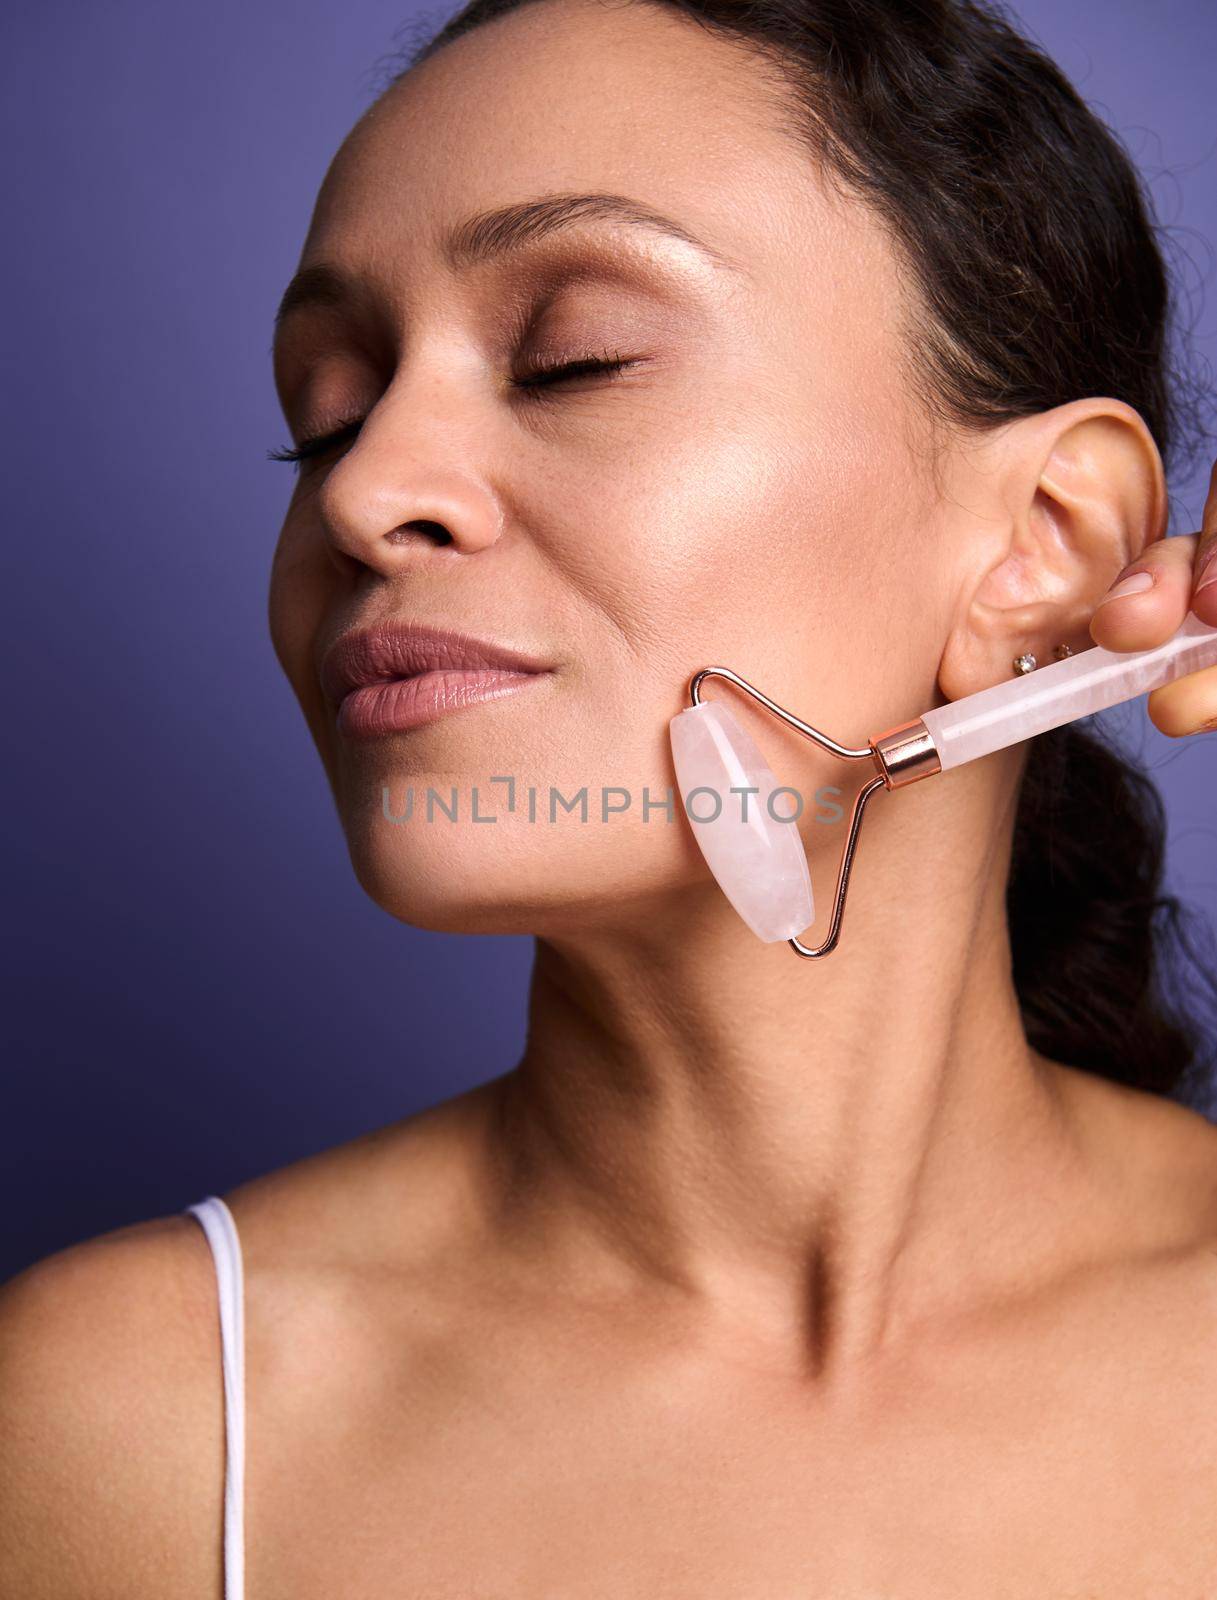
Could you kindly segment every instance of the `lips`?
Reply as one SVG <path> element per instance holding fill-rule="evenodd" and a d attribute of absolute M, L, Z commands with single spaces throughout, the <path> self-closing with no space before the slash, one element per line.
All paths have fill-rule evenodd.
<path fill-rule="evenodd" d="M 459 631 L 408 624 L 385 623 L 344 634 L 326 651 L 320 670 L 321 688 L 335 706 L 354 690 L 370 685 L 406 680 L 430 672 L 466 672 L 489 671 L 538 674 L 551 670 L 551 664 L 531 655 Z"/>

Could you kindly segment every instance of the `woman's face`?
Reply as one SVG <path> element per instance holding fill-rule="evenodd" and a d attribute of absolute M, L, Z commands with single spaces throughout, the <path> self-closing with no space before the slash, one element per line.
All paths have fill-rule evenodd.
<path fill-rule="evenodd" d="M 943 620 L 932 597 L 942 502 L 932 486 L 925 419 L 901 372 L 902 294 L 892 247 L 869 211 L 833 195 L 782 120 L 774 81 L 751 56 L 658 7 L 542 0 L 455 41 L 382 96 L 349 135 L 325 178 L 300 263 L 338 276 L 286 314 L 276 339 L 276 383 L 295 443 L 362 419 L 338 444 L 302 464 L 275 556 L 270 595 L 271 636 L 320 750 L 360 883 L 386 911 L 424 928 L 556 934 L 603 926 L 677 929 L 695 897 L 735 918 L 709 878 L 675 788 L 667 728 L 699 667 L 722 664 L 850 744 L 921 710 L 932 692 Z M 514 693 L 371 739 L 344 734 L 318 674 L 323 653 L 341 634 L 389 619 L 455 629 L 528 652 L 552 668 Z M 853 775 L 718 680 L 706 692 L 727 698 L 780 777 L 806 796 L 800 831 L 820 884 L 839 854 Z M 481 232 L 501 249 L 457 255 L 445 242 L 477 215 L 555 195 L 619 195 L 674 220 L 711 249 L 580 207 L 565 226 Z M 519 381 L 534 369 L 598 357 L 627 363 L 616 375 L 592 372 L 530 390 Z M 816 806 L 823 785 L 849 786 Z"/>

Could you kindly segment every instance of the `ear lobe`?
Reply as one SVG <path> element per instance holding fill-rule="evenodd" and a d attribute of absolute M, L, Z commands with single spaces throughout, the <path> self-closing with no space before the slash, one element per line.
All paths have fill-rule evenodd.
<path fill-rule="evenodd" d="M 990 537 L 976 540 L 976 565 L 960 599 L 959 618 L 944 651 L 938 683 L 949 700 L 972 693 L 1011 675 L 1013 658 L 1027 650 L 1048 661 L 1059 642 L 1086 649 L 1092 612 L 1118 573 L 1165 531 L 1168 513 L 1165 476 L 1158 450 L 1140 414 L 1122 401 L 1104 397 L 1070 403 L 1016 423 L 1003 442 L 992 499 L 1002 512 Z"/>

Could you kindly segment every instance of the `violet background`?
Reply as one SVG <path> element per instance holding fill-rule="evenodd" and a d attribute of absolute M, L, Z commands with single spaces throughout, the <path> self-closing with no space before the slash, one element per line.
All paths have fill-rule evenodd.
<path fill-rule="evenodd" d="M 331 154 L 374 93 L 386 61 L 424 17 L 436 28 L 457 6 L 303 0 L 122 0 L 103 6 L 9 0 L 0 55 L 9 242 L 0 261 L 6 328 L 6 715 L 9 746 L 4 1115 L 0 1127 L 0 1278 L 72 1241 L 165 1212 L 444 1098 L 510 1067 L 523 1044 L 530 939 L 439 934 L 402 926 L 358 888 L 306 726 L 271 651 L 265 619 L 266 576 L 292 474 L 264 452 L 288 440 L 275 401 L 268 354 L 272 311 L 297 259 L 315 192 Z M 1150 182 L 1179 261 L 1195 349 L 1217 367 L 1214 248 L 1217 244 L 1217 9 L 1210 0 L 1026 0 L 1015 12 L 1125 140 Z M 1217 738 L 1166 741 L 1138 710 L 1136 728 L 1170 808 L 1170 878 L 1217 926 Z M 1196 528 L 1208 475 L 1208 458 L 1173 488 L 1172 532 Z"/>

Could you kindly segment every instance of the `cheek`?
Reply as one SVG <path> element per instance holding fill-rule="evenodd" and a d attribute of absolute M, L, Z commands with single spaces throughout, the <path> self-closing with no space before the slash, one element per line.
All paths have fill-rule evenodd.
<path fill-rule="evenodd" d="M 271 640 L 277 659 L 307 711 L 319 690 L 312 668 L 311 649 L 328 603 L 334 574 L 317 539 L 310 538 L 288 521 L 282 530 L 271 563 L 268 592 L 268 618 Z"/>
<path fill-rule="evenodd" d="M 561 556 L 575 567 L 566 575 L 612 619 L 636 656 L 679 697 L 695 669 L 715 662 L 789 689 L 817 659 L 836 659 L 865 611 L 867 551 L 878 535 L 882 496 L 867 464 L 880 449 L 870 433 L 841 417 L 800 416 L 794 396 L 784 416 L 777 402 L 748 406 L 726 395 L 695 418 L 667 416 L 613 463 L 602 463 L 580 499 L 596 509 L 592 526 L 570 531 Z"/>
<path fill-rule="evenodd" d="M 570 584 L 615 626 L 606 670 L 598 674 L 596 700 L 612 700 L 611 739 L 601 752 L 604 767 L 633 787 L 672 783 L 667 723 L 688 704 L 688 681 L 702 666 L 726 666 L 797 715 L 848 743 L 865 743 L 872 712 L 885 727 L 891 680 L 902 678 L 884 642 L 886 631 L 875 576 L 908 516 L 907 465 L 894 409 L 877 386 L 861 382 L 829 391 L 821 376 L 802 371 L 775 388 L 771 375 L 781 364 L 771 361 L 721 393 L 700 387 L 697 409 L 653 408 L 648 429 L 632 431 L 630 448 L 602 458 L 564 502 L 595 508 L 590 526 L 567 525 L 553 546 L 557 560 L 573 559 Z M 783 725 L 742 691 L 719 679 L 707 686 L 706 698 L 725 698 L 782 778 L 810 795 L 822 784 L 851 785 L 857 774 Z M 580 748 L 589 755 L 601 729 L 583 728 Z"/>

